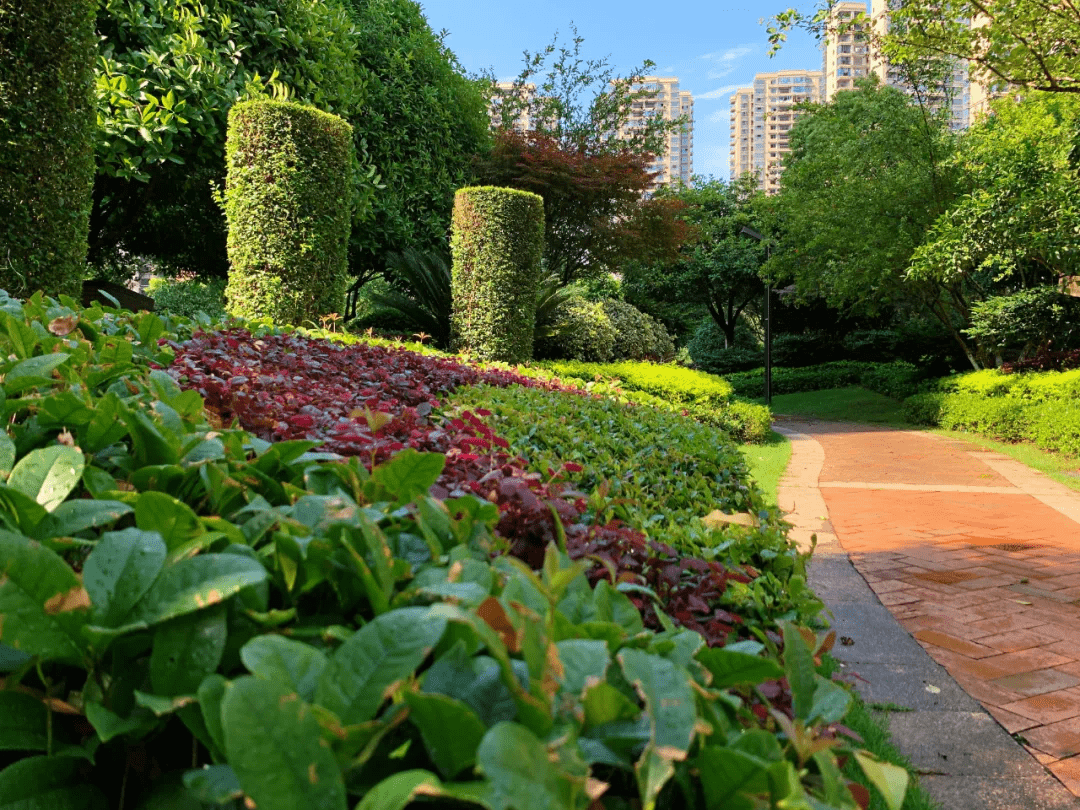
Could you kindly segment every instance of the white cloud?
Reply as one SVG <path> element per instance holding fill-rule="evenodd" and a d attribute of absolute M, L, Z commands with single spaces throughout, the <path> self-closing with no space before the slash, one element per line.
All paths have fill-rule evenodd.
<path fill-rule="evenodd" d="M 695 101 L 700 100 L 720 99 L 730 94 L 744 85 L 731 84 L 721 87 L 700 95 L 695 95 Z M 727 113 L 724 114 L 726 118 Z"/>
<path fill-rule="evenodd" d="M 723 51 L 706 54 L 700 57 L 711 66 L 708 72 L 708 78 L 713 79 L 721 78 L 733 72 L 743 58 L 755 52 L 755 46 L 747 44 L 743 44 Z"/>

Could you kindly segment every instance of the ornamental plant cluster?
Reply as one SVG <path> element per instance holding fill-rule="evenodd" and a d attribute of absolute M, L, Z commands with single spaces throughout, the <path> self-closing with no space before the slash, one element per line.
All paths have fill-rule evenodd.
<path fill-rule="evenodd" d="M 94 19 L 97 4 L 91 0 L 0 0 L 0 143 L 0 286 L 10 290 L 43 289 L 53 293 L 77 294 L 85 270 L 94 167 L 95 118 L 93 101 Z"/>
<path fill-rule="evenodd" d="M 404 810 L 410 803 L 495 810 L 809 806 L 847 810 L 868 806 L 869 796 L 840 775 L 839 758 L 855 757 L 895 810 L 902 802 L 904 773 L 871 759 L 843 736 L 849 694 L 819 667 L 834 638 L 805 628 L 816 607 L 741 613 L 730 592 L 772 576 L 797 584 L 790 554 L 772 571 L 714 557 L 703 561 L 610 519 L 599 494 L 565 489 L 558 469 L 538 476 L 500 439 L 480 408 L 464 413 L 441 398 L 480 379 L 512 390 L 510 377 L 431 358 L 345 348 L 268 329 L 191 337 L 188 324 L 37 297 L 22 302 L 0 295 L 0 348 L 5 431 L 0 436 L 0 798 L 31 810 L 90 808 L 215 808 Z M 362 391 L 331 416 L 318 416 L 345 387 Z M 340 381 L 347 359 L 362 367 L 355 380 Z M 745 528 L 721 522 L 733 546 Z M 564 461 L 565 476 L 587 473 Z"/>
<path fill-rule="evenodd" d="M 347 263 L 356 165 L 351 126 L 342 119 L 309 106 L 286 102 L 259 100 L 235 104 L 230 111 L 226 151 L 227 178 L 224 201 L 228 227 L 229 280 L 226 290 L 229 313 L 239 317 L 265 317 L 285 323 L 315 322 L 320 315 L 342 311 L 348 271 Z"/>

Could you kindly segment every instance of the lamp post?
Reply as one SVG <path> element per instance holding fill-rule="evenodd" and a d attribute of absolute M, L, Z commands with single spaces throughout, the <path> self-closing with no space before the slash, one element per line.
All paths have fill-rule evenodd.
<path fill-rule="evenodd" d="M 771 282 L 766 278 L 766 286 L 764 308 L 765 358 L 764 381 L 764 391 L 766 404 L 771 407 L 771 378 L 772 374 L 771 339 Z M 739 235 L 744 235 L 760 243 L 766 239 L 758 231 L 743 225 Z M 766 261 L 768 261 L 770 254 L 770 245 L 766 240 Z"/>

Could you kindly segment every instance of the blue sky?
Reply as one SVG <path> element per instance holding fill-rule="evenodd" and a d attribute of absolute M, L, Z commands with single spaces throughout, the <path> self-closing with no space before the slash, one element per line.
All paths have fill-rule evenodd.
<path fill-rule="evenodd" d="M 587 58 L 608 57 L 618 73 L 624 74 L 647 59 L 655 62 L 657 74 L 679 76 L 681 89 L 691 90 L 695 98 L 694 173 L 727 179 L 729 163 L 729 103 L 732 90 L 750 84 L 755 73 L 785 69 L 821 69 L 821 53 L 810 36 L 795 32 L 778 55 L 770 60 L 765 26 L 758 21 L 795 4 L 806 12 L 813 9 L 813 2 L 794 3 L 777 0 L 763 3 L 743 2 L 737 5 L 691 0 L 641 2 L 637 0 L 524 0 L 518 3 L 492 0 L 419 0 L 433 30 L 448 30 L 447 43 L 469 73 L 493 69 L 499 78 L 509 78 L 521 71 L 524 50 L 538 51 L 548 44 L 557 30 L 565 42 L 569 23 L 573 21 L 584 40 L 582 52 Z"/>

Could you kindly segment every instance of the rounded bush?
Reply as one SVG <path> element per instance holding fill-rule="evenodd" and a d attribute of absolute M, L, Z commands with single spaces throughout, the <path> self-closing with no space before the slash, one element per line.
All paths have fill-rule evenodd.
<path fill-rule="evenodd" d="M 687 344 L 687 349 L 694 366 L 708 372 L 722 375 L 762 367 L 764 362 L 764 352 L 759 349 L 736 346 L 725 349 L 725 337 L 720 328 L 712 318 L 706 318 L 698 325 Z"/>
<path fill-rule="evenodd" d="M 453 214 L 451 248 L 453 257 L 452 284 L 453 307 L 452 332 L 454 345 L 483 359 L 517 363 L 532 359 L 537 293 L 540 284 L 544 229 L 543 199 L 534 193 L 496 187 L 468 187 L 456 192 Z"/>
<path fill-rule="evenodd" d="M 96 0 L 0 0 L 0 265 L 0 286 L 18 296 L 41 290 L 49 294 L 77 295 L 85 270 L 94 170 L 94 137 L 96 122 L 93 97 L 95 40 L 94 27 Z"/>
<path fill-rule="evenodd" d="M 614 359 L 614 349 L 617 338 L 617 332 L 602 304 L 579 298 L 572 298 L 558 307 L 552 336 L 544 340 L 537 350 L 546 358 L 589 362 L 607 362 Z"/>
<path fill-rule="evenodd" d="M 670 360 L 674 355 L 674 343 L 666 329 L 661 323 L 632 305 L 617 299 L 607 298 L 600 302 L 604 312 L 615 330 L 615 341 L 612 354 L 616 360 L 628 359 L 637 360 L 652 359 L 664 361 Z"/>
<path fill-rule="evenodd" d="M 229 278 L 226 293 L 229 314 L 249 318 L 268 317 L 278 323 L 300 324 L 343 309 L 353 193 L 352 177 L 355 160 L 351 126 L 339 117 L 296 103 L 260 100 L 236 104 L 230 112 L 226 149 L 227 179 L 224 204 L 228 223 Z"/>
<path fill-rule="evenodd" d="M 225 279 L 215 279 L 204 281 L 195 278 L 185 279 L 152 278 L 147 293 L 154 299 L 157 311 L 191 318 L 202 312 L 215 322 L 225 319 Z"/>

